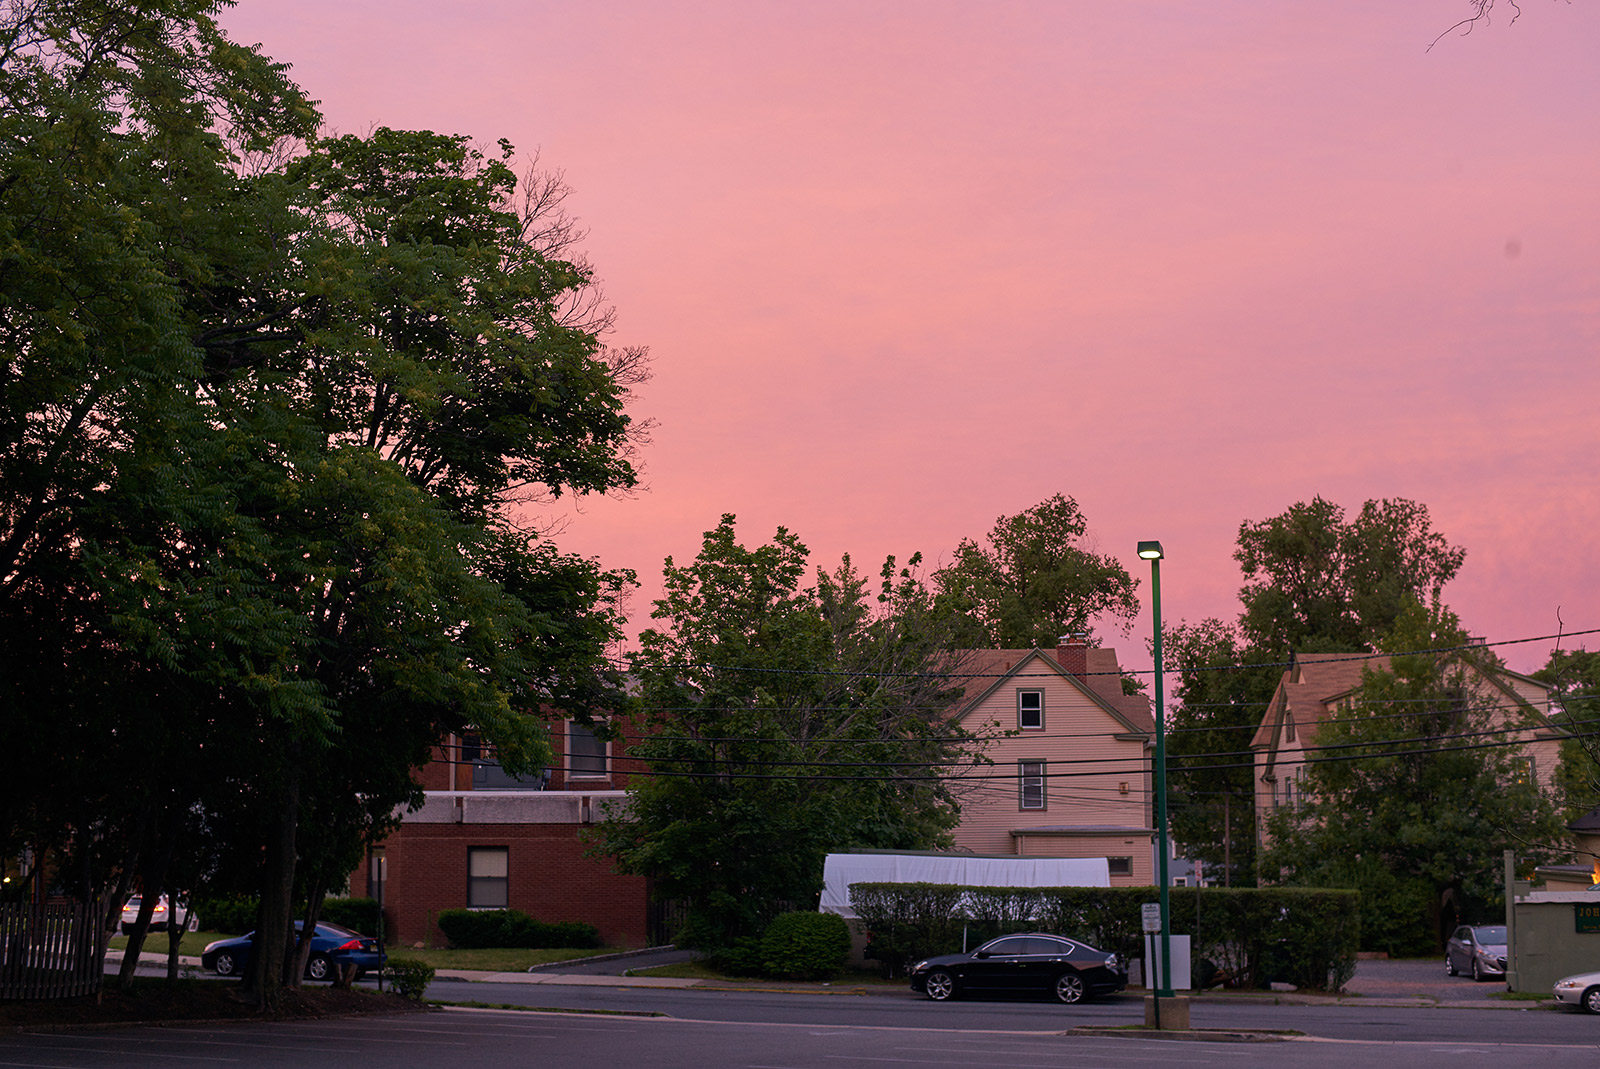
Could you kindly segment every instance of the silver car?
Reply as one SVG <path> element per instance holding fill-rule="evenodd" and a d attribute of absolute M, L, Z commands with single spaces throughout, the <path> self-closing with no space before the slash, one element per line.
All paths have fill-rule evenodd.
<path fill-rule="evenodd" d="M 1446 970 L 1448 975 L 1454 976 L 1466 973 L 1476 981 L 1504 978 L 1506 968 L 1507 938 L 1505 925 L 1493 926 L 1488 925 L 1464 926 L 1458 927 L 1446 945 Z"/>
<path fill-rule="evenodd" d="M 1553 994 L 1557 1001 L 1567 1005 L 1576 1006 L 1591 1014 L 1600 1014 L 1600 972 L 1590 972 L 1561 978 L 1553 986 Z"/>

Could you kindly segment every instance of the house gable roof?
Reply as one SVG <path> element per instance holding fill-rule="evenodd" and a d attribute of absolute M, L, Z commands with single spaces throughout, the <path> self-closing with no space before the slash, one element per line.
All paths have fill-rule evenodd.
<path fill-rule="evenodd" d="M 1123 695 L 1121 689 L 1121 677 L 1115 650 L 1090 648 L 1086 652 L 1086 674 L 1080 676 L 1066 670 L 1053 655 L 1038 649 L 973 650 L 963 653 L 963 670 L 971 673 L 966 690 L 970 697 L 965 697 L 957 719 L 964 719 L 979 709 L 999 690 L 1010 682 L 1046 673 L 1061 677 L 1115 720 L 1127 735 L 1152 737 L 1155 727 L 1147 699 L 1141 695 Z"/>

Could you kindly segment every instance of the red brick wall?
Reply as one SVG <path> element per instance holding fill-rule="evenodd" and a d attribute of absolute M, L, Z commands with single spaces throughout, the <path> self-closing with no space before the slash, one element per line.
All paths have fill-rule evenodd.
<path fill-rule="evenodd" d="M 579 824 L 404 824 L 386 840 L 387 876 L 385 907 L 391 940 L 406 946 L 425 939 L 429 946 L 443 946 L 446 941 L 434 922 L 440 910 L 466 906 L 468 847 L 506 846 L 509 859 L 509 905 L 544 921 L 580 921 L 596 925 L 606 946 L 645 947 L 649 906 L 645 879 L 615 873 L 609 860 L 584 857 L 586 845 L 578 840 Z M 352 894 L 370 894 L 365 864 L 352 878 Z"/>

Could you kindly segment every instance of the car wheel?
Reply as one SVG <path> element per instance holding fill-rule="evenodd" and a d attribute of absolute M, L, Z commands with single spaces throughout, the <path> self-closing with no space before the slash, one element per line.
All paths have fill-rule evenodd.
<path fill-rule="evenodd" d="M 1075 972 L 1066 972 L 1057 979 L 1054 989 L 1055 996 L 1061 1003 L 1068 1004 L 1077 1003 L 1084 998 L 1086 991 L 1084 983 L 1080 975 Z"/>
<path fill-rule="evenodd" d="M 1600 1014 L 1600 984 L 1587 989 L 1580 998 L 1579 1003 L 1583 1010 L 1592 1014 Z"/>
<path fill-rule="evenodd" d="M 1476 982 L 1482 982 L 1483 976 L 1478 961 L 1474 957 L 1471 968 L 1471 973 L 1472 979 Z"/>
<path fill-rule="evenodd" d="M 331 980 L 333 972 L 332 964 L 329 958 L 323 954 L 315 954 L 307 961 L 306 976 L 310 979 L 317 981 Z"/>
<path fill-rule="evenodd" d="M 124 937 L 130 935 L 133 929 L 134 925 L 126 922 L 120 922 L 120 929 L 121 933 Z"/>
<path fill-rule="evenodd" d="M 1447 952 L 1445 965 L 1447 976 L 1456 977 L 1459 973 L 1455 965 L 1453 960 Z"/>
<path fill-rule="evenodd" d="M 939 1001 L 949 1000 L 954 994 L 955 986 L 952 975 L 946 971 L 941 969 L 930 972 L 925 982 L 925 993 L 930 1000 Z"/>
<path fill-rule="evenodd" d="M 215 958 L 213 966 L 215 972 L 220 976 L 228 977 L 237 974 L 239 967 L 239 962 L 232 951 L 224 950 Z"/>

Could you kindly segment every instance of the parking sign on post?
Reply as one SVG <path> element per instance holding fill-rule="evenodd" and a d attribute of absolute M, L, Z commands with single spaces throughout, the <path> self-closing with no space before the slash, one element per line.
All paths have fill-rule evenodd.
<path fill-rule="evenodd" d="M 1142 932 L 1150 934 L 1158 934 L 1162 931 L 1160 908 L 1159 903 L 1144 903 L 1141 908 L 1142 920 Z"/>

